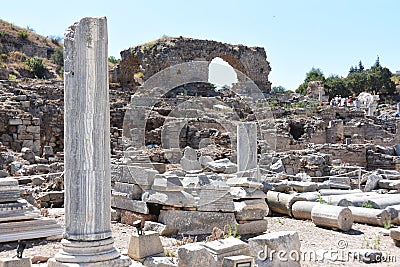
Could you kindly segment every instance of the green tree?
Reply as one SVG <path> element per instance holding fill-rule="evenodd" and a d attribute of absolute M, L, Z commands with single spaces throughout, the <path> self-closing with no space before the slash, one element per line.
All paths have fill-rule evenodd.
<path fill-rule="evenodd" d="M 332 98 L 337 95 L 346 96 L 352 95 L 351 94 L 351 92 L 348 87 L 347 87 L 345 78 L 340 77 L 337 75 L 331 75 L 325 80 L 324 85 L 324 87 L 326 92 L 329 96 L 329 98 Z"/>
<path fill-rule="evenodd" d="M 281 86 L 274 86 L 273 88 L 272 86 L 271 92 L 274 93 L 283 93 L 287 92 L 287 89 L 285 87 Z"/>
<path fill-rule="evenodd" d="M 108 59 L 109 62 L 115 64 L 119 63 L 120 61 L 120 59 L 118 59 L 113 56 L 109 56 Z"/>
<path fill-rule="evenodd" d="M 54 52 L 51 56 L 51 58 L 52 62 L 58 65 L 59 66 L 63 66 L 64 64 L 63 53 L 63 49 L 58 47 L 57 47 Z"/>
<path fill-rule="evenodd" d="M 395 91 L 396 87 L 395 83 L 391 80 L 392 75 L 391 71 L 387 68 L 386 67 L 382 67 L 379 63 L 379 56 L 374 66 L 367 70 L 367 91 L 376 94 L 392 95 Z"/>
<path fill-rule="evenodd" d="M 358 69 L 359 73 L 360 72 L 364 71 L 365 68 L 364 67 L 361 60 L 360 60 L 358 66 L 359 66 Z"/>
<path fill-rule="evenodd" d="M 299 93 L 305 95 L 307 91 L 308 83 L 312 81 L 320 81 L 324 82 L 325 81 L 325 77 L 321 70 L 318 68 L 312 68 L 306 75 L 306 77 L 303 83 L 296 89 L 296 93 Z"/>
<path fill-rule="evenodd" d="M 28 58 L 25 62 L 26 65 L 29 66 L 34 75 L 38 78 L 44 78 L 45 76 L 46 67 L 42 59 L 40 59 L 35 57 L 33 58 Z"/>
<path fill-rule="evenodd" d="M 346 86 L 349 91 L 356 95 L 360 94 L 362 92 L 367 91 L 367 76 L 365 71 L 361 72 L 355 72 L 349 73 L 346 79 Z"/>

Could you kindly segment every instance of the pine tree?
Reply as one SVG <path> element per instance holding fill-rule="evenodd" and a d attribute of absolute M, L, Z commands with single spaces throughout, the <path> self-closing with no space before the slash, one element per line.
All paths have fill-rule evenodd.
<path fill-rule="evenodd" d="M 361 60 L 360 60 L 358 65 L 359 67 L 359 72 L 362 72 L 364 69 L 364 67 Z"/>
<path fill-rule="evenodd" d="M 378 55 L 375 63 L 374 66 L 379 67 L 380 65 L 379 55 Z"/>

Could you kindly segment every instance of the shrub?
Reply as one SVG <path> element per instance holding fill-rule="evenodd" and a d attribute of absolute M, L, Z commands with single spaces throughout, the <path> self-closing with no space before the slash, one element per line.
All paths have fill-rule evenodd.
<path fill-rule="evenodd" d="M 28 32 L 26 31 L 19 31 L 18 34 L 19 37 L 23 39 L 27 39 L 28 37 Z"/>
<path fill-rule="evenodd" d="M 54 52 L 51 56 L 51 58 L 52 62 L 58 65 L 58 66 L 62 66 L 64 65 L 63 52 L 62 48 L 58 48 L 60 47 L 56 48 Z"/>
<path fill-rule="evenodd" d="M 31 68 L 31 70 L 37 78 L 44 78 L 45 76 L 45 72 L 46 68 L 45 65 L 41 59 L 35 57 L 33 58 L 28 58 L 25 62 L 25 64 Z"/>
<path fill-rule="evenodd" d="M 50 38 L 53 44 L 57 45 L 61 45 L 59 44 L 62 43 L 63 39 L 61 36 L 57 36 L 51 35 L 47 37 Z"/>
<path fill-rule="evenodd" d="M 119 63 L 120 61 L 120 59 L 118 59 L 113 56 L 109 56 L 108 59 L 109 62 L 115 64 Z"/>
<path fill-rule="evenodd" d="M 0 37 L 6 34 L 5 33 L 4 31 L 0 31 Z"/>

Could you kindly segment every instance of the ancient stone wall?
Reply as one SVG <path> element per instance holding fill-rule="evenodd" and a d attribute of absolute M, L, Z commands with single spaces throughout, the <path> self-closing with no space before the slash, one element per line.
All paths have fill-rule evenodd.
<path fill-rule="evenodd" d="M 162 38 L 145 44 L 130 48 L 121 52 L 121 62 L 117 70 L 112 70 L 110 76 L 112 80 L 117 77 L 122 86 L 134 88 L 140 85 L 150 77 L 161 70 L 174 65 L 195 60 L 201 60 L 210 62 L 217 57 L 221 58 L 230 64 L 232 67 L 246 75 L 262 90 L 268 92 L 271 87 L 271 83 L 267 80 L 271 69 L 264 48 L 260 47 L 251 47 L 240 45 L 233 45 L 210 40 L 203 40 L 180 37 L 178 38 Z"/>

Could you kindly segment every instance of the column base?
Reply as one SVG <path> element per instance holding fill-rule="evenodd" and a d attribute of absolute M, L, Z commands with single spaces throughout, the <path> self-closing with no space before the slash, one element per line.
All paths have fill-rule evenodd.
<path fill-rule="evenodd" d="M 130 258 L 120 256 L 119 251 L 114 246 L 114 242 L 113 238 L 107 238 L 107 239 L 95 241 L 76 241 L 63 239 L 61 242 L 63 246 L 59 253 L 55 255 L 55 257 L 49 260 L 48 265 L 50 267 L 55 267 L 68 266 L 72 267 L 85 266 L 100 266 L 121 267 L 125 267 L 131 264 Z"/>
<path fill-rule="evenodd" d="M 127 267 L 131 266 L 132 262 L 132 261 L 129 257 L 125 256 L 121 256 L 117 258 L 116 259 L 98 262 L 86 263 L 68 263 L 60 262 L 58 261 L 54 258 L 49 259 L 47 265 L 49 267 L 105 267 L 103 266 L 112 267 Z"/>

